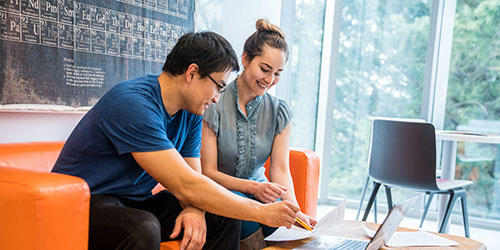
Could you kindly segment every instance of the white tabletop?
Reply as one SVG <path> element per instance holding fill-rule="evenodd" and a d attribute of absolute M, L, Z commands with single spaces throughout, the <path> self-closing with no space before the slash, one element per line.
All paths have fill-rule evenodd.
<path fill-rule="evenodd" d="M 448 179 L 453 180 L 455 177 L 455 169 L 456 159 L 457 143 L 458 141 L 479 143 L 500 144 L 500 136 L 497 134 L 478 133 L 474 132 L 458 131 L 437 130 L 435 132 L 437 140 L 441 140 L 443 143 L 442 168 L 441 177 L 444 179 Z M 438 224 L 443 219 L 447 204 L 448 199 L 445 195 L 441 195 L 440 200 L 438 204 Z M 449 226 L 445 228 L 445 233 L 449 232 Z"/>
<path fill-rule="evenodd" d="M 436 139 L 446 141 L 459 141 L 470 142 L 481 143 L 500 144 L 500 135 L 496 134 L 478 133 L 473 132 L 457 131 L 440 130 L 436 130 Z"/>

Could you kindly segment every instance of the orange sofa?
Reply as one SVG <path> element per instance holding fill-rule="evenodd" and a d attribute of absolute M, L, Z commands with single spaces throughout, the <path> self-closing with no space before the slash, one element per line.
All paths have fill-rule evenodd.
<path fill-rule="evenodd" d="M 0 249 L 5 250 L 36 250 L 83 250 L 88 248 L 88 231 L 90 191 L 86 182 L 82 178 L 50 172 L 65 142 L 58 142 L 0 143 L 0 233 L 2 240 L 0 240 Z M 315 217 L 318 192 L 319 170 L 319 159 L 314 152 L 309 150 L 290 149 L 290 166 L 297 199 L 302 211 L 311 216 Z M 161 250 L 179 249 L 180 241 L 162 242 Z"/>

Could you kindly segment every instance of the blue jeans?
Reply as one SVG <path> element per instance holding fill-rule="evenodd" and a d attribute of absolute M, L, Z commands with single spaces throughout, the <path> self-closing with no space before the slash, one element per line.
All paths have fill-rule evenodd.
<path fill-rule="evenodd" d="M 242 221 L 241 228 L 241 238 L 239 239 L 244 239 L 256 232 L 260 229 L 261 227 L 265 238 L 266 237 L 273 233 L 277 228 L 268 226 L 252 221 Z M 260 203 L 253 195 L 245 194 L 242 193 L 237 191 L 231 191 L 234 193 L 241 196 L 255 200 Z M 277 199 L 280 200 L 282 199 Z"/>

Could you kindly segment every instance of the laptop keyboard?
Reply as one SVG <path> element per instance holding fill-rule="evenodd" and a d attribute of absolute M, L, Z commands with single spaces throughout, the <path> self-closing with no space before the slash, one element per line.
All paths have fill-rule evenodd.
<path fill-rule="evenodd" d="M 368 241 L 364 241 L 351 239 L 345 239 L 337 245 L 333 247 L 329 248 L 326 249 L 329 250 L 364 250 L 368 244 L 369 243 Z"/>

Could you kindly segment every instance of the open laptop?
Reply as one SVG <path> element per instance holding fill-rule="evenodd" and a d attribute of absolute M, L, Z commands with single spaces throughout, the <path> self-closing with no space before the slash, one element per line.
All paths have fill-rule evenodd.
<path fill-rule="evenodd" d="M 391 237 L 397 229 L 399 225 L 416 200 L 418 196 L 416 195 L 405 200 L 400 204 L 392 208 L 382 224 L 381 224 L 373 237 L 370 241 L 341 237 L 325 236 L 321 236 L 314 240 L 296 248 L 292 248 L 295 250 L 335 250 L 339 249 L 354 250 L 373 250 L 382 248 L 384 245 Z"/>

